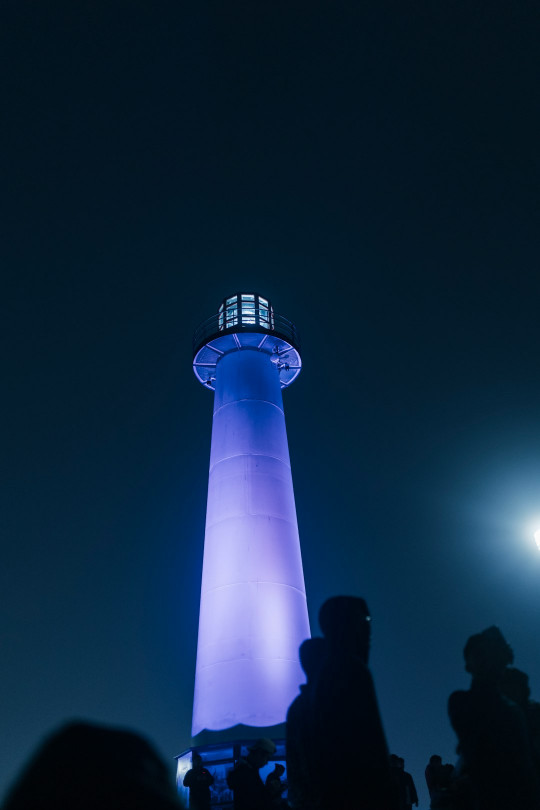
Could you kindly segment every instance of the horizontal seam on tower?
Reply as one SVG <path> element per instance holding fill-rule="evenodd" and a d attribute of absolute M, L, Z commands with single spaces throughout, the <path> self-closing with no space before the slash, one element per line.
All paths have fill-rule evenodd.
<path fill-rule="evenodd" d="M 210 473 L 216 467 L 220 464 L 227 460 L 244 456 L 251 456 L 264 457 L 271 458 L 283 464 L 287 469 L 291 470 L 291 465 L 280 458 L 271 454 L 267 453 L 254 453 L 251 452 L 247 453 L 236 453 L 225 457 L 216 462 L 210 466 L 209 471 Z"/>
<path fill-rule="evenodd" d="M 209 668 L 217 666 L 224 663 L 242 661 L 288 661 L 292 663 L 299 664 L 298 658 L 279 657 L 255 656 L 257 657 L 246 657 L 238 658 L 238 657 L 222 659 L 210 664 L 205 664 L 197 667 L 196 671 L 200 671 Z"/>
<path fill-rule="evenodd" d="M 229 583 L 226 585 L 217 586 L 210 588 L 201 591 L 201 596 L 210 592 L 224 589 L 243 584 L 250 584 L 254 582 L 254 584 L 271 584 L 276 585 L 294 590 L 304 596 L 306 595 L 305 589 L 304 591 L 295 586 L 270 580 L 259 580 L 253 581 L 249 580 L 240 580 L 240 581 Z"/>
<path fill-rule="evenodd" d="M 262 399 L 244 398 L 242 399 L 234 400 L 230 402 L 224 404 L 217 409 L 213 413 L 214 417 L 221 410 L 226 407 L 233 405 L 239 402 L 263 402 L 270 405 L 275 408 L 284 416 L 284 409 L 267 400 Z"/>
<path fill-rule="evenodd" d="M 298 532 L 297 522 L 289 518 L 277 514 L 259 511 L 260 512 L 247 512 L 241 515 L 231 515 L 224 518 L 220 518 L 212 521 L 207 520 L 205 525 L 206 529 L 211 529 L 216 526 L 240 519 L 253 517 L 258 518 L 270 519 L 275 521 L 279 521 L 294 528 L 295 527 Z"/>

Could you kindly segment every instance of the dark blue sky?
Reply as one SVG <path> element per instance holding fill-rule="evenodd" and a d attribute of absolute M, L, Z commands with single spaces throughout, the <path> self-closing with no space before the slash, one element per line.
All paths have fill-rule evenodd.
<path fill-rule="evenodd" d="M 189 743 L 212 397 L 196 383 L 190 367 L 191 332 L 232 290 L 259 290 L 302 331 L 304 371 L 285 398 L 309 608 L 314 629 L 319 606 L 329 594 L 353 593 L 365 596 L 373 612 L 373 668 L 390 748 L 402 756 L 423 790 L 423 766 L 434 751 L 453 761 L 455 741 L 446 716 L 447 695 L 467 683 L 460 652 L 468 635 L 497 622 L 515 649 L 516 665 L 530 673 L 533 693 L 540 698 L 540 555 L 531 534 L 540 512 L 539 66 L 540 16 L 535 3 L 349 2 L 162 2 L 5 3 L 1 12 L 2 94 L 1 263 L 8 280 L 3 360 L 4 402 L 1 603 L 0 791 L 42 735 L 64 719 L 79 716 L 132 726 L 150 736 L 169 759 Z"/>

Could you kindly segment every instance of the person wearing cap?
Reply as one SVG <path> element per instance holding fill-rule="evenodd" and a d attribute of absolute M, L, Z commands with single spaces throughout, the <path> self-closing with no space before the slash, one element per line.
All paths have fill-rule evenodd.
<path fill-rule="evenodd" d="M 234 810 L 268 810 L 270 805 L 268 793 L 258 771 L 267 764 L 270 757 L 275 754 L 276 747 L 273 741 L 267 738 L 259 738 L 253 745 L 248 748 L 248 754 L 246 758 L 241 758 L 236 765 L 227 775 L 227 781 L 229 788 L 233 791 L 234 803 Z"/>

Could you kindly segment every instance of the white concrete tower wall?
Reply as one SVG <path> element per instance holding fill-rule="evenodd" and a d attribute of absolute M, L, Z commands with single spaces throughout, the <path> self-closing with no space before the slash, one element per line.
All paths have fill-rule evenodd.
<path fill-rule="evenodd" d="M 222 730 L 241 724 L 259 728 L 284 723 L 288 706 L 297 694 L 299 685 L 305 680 L 299 663 L 298 647 L 310 634 L 279 369 L 274 355 L 253 345 L 221 355 L 215 365 L 215 395 L 210 466 L 192 731 L 193 737 L 203 730 Z"/>

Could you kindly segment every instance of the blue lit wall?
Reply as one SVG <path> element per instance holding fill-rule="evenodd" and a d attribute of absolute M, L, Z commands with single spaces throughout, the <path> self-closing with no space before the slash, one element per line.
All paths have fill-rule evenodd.
<path fill-rule="evenodd" d="M 222 730 L 238 724 L 262 727 L 284 723 L 288 707 L 304 678 L 298 659 L 298 646 L 310 633 L 279 372 L 269 353 L 246 348 L 223 355 L 217 364 L 202 583 L 192 731 L 193 737 L 203 730 Z"/>

